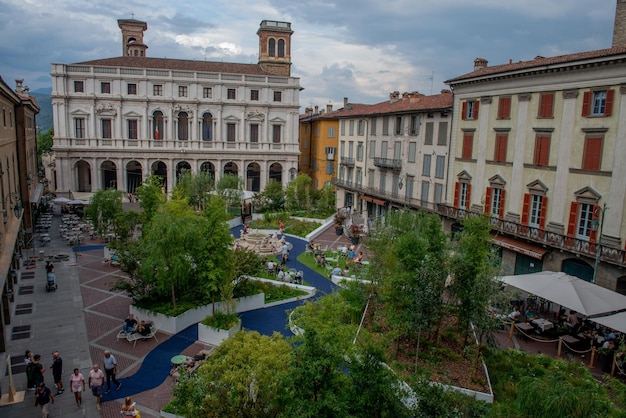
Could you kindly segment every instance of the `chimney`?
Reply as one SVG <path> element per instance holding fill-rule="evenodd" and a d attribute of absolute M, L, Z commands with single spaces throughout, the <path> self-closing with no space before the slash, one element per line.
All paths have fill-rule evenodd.
<path fill-rule="evenodd" d="M 313 108 L 311 107 L 307 107 L 305 110 L 305 115 L 307 116 L 311 116 L 313 112 Z"/>
<path fill-rule="evenodd" d="M 23 84 L 23 79 L 15 79 L 16 87 L 15 89 L 16 93 L 20 94 L 22 93 L 24 89 Z"/>
<path fill-rule="evenodd" d="M 348 103 L 348 98 L 346 97 L 344 97 L 343 102 L 343 107 L 346 108 L 347 108 L 349 101 Z"/>
<path fill-rule="evenodd" d="M 398 101 L 400 97 L 400 95 L 399 91 L 395 91 L 391 93 L 390 92 L 389 99 L 390 97 L 390 102 L 393 103 Z"/>
<path fill-rule="evenodd" d="M 487 67 L 488 66 L 488 62 L 486 59 L 482 58 L 479 57 L 474 60 L 474 71 L 478 71 L 479 70 Z"/>
<path fill-rule="evenodd" d="M 314 107 L 314 113 L 317 114 L 318 114 L 318 107 L 316 104 Z"/>
<path fill-rule="evenodd" d="M 332 112 L 333 105 L 330 103 L 326 105 L 326 113 L 328 113 Z"/>
<path fill-rule="evenodd" d="M 626 46 L 626 0 L 617 0 L 616 7 L 614 26 L 613 36 L 612 47 Z"/>

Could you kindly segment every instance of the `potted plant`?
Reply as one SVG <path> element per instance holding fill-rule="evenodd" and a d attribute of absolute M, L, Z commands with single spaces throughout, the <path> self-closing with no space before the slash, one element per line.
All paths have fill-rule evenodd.
<path fill-rule="evenodd" d="M 198 339 L 209 344 L 218 345 L 225 340 L 241 329 L 241 321 L 236 313 L 226 313 L 219 311 L 208 317 L 198 324 Z"/>
<path fill-rule="evenodd" d="M 350 225 L 349 230 L 349 237 L 351 241 L 356 246 L 359 242 L 359 240 L 363 233 L 361 226 L 355 223 L 354 223 Z"/>
<path fill-rule="evenodd" d="M 344 211 L 338 211 L 334 216 L 335 226 L 335 230 L 337 235 L 343 235 L 344 229 L 344 223 L 346 219 L 346 214 L 342 212 Z"/>

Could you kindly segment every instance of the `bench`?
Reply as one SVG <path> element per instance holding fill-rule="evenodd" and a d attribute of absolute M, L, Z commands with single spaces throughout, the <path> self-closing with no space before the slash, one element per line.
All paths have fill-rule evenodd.
<path fill-rule="evenodd" d="M 126 338 L 128 342 L 133 342 L 133 346 L 136 346 L 136 342 L 139 340 L 148 340 L 154 338 L 158 342 L 156 335 L 159 329 L 160 325 L 156 323 L 152 323 L 150 328 L 150 332 L 144 336 L 138 332 L 126 334 Z"/>

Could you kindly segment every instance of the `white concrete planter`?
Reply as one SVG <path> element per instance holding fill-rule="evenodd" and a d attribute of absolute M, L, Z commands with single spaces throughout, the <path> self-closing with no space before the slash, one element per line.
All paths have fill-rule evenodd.
<path fill-rule="evenodd" d="M 227 330 L 220 329 L 205 325 L 200 322 L 197 324 L 198 328 L 198 340 L 212 345 L 218 346 L 225 340 L 229 338 L 236 333 L 241 329 L 241 320 L 239 320 L 237 324 L 233 327 Z"/>
<path fill-rule="evenodd" d="M 185 418 L 185 417 L 167 412 L 161 410 L 160 413 L 160 418 Z"/>

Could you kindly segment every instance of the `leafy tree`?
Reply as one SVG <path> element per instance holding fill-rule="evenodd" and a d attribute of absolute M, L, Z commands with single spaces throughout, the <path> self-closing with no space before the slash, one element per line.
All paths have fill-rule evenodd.
<path fill-rule="evenodd" d="M 142 211 L 142 223 L 145 228 L 149 224 L 159 208 L 165 203 L 166 198 L 163 192 L 163 187 L 162 180 L 159 176 L 151 175 L 145 179 L 141 186 L 138 187 L 136 193 L 139 199 L 139 204 Z"/>
<path fill-rule="evenodd" d="M 330 183 L 326 183 L 319 192 L 317 198 L 315 199 L 317 212 L 327 215 L 333 214 L 336 210 L 336 195 L 334 187 Z"/>
<path fill-rule="evenodd" d="M 38 132 L 37 137 L 37 153 L 39 164 L 41 164 L 41 157 L 43 153 L 50 152 L 52 148 L 53 144 L 54 132 L 53 128 L 51 128 L 46 131 L 42 131 Z"/>
<path fill-rule="evenodd" d="M 302 210 L 307 211 L 311 210 L 312 204 L 311 194 L 312 184 L 312 178 L 306 174 L 301 173 L 290 183 L 286 190 L 286 205 L 288 210 L 292 212 L 300 211 Z"/>
<path fill-rule="evenodd" d="M 132 237 L 132 235 L 135 230 L 136 226 L 140 224 L 141 220 L 141 215 L 138 211 L 128 210 L 126 211 L 122 211 L 117 215 L 113 221 L 113 223 L 116 233 L 120 240 L 126 240 Z"/>
<path fill-rule="evenodd" d="M 281 183 L 274 180 L 272 180 L 267 183 L 263 192 L 256 194 L 254 200 L 254 206 L 261 210 L 280 211 L 284 208 L 285 202 L 285 193 Z"/>
<path fill-rule="evenodd" d="M 92 197 L 90 205 L 88 205 L 85 214 L 86 218 L 92 221 L 97 234 L 102 235 L 108 233 L 110 229 L 115 229 L 115 220 L 122 213 L 122 203 L 123 191 L 114 189 L 98 190 Z"/>
<path fill-rule="evenodd" d="M 238 248 L 233 255 L 233 266 L 234 270 L 233 277 L 236 279 L 243 275 L 252 276 L 258 276 L 264 269 L 264 258 L 260 256 L 257 252 L 248 248 Z"/>
<path fill-rule="evenodd" d="M 262 336 L 256 332 L 246 332 L 242 331 L 222 343 L 198 370 L 196 378 L 184 378 L 173 389 L 174 399 L 166 409 L 186 417 L 276 417 L 282 413 L 283 409 L 276 401 L 279 395 L 278 375 L 286 372 L 290 350 L 289 344 L 276 332 L 272 337 Z"/>
<path fill-rule="evenodd" d="M 214 180 L 210 173 L 206 172 L 200 172 L 193 174 L 188 171 L 184 171 L 179 178 L 179 181 L 174 190 L 174 198 L 186 198 L 193 207 L 197 210 L 203 210 L 208 199 L 208 193 L 214 189 Z"/>

